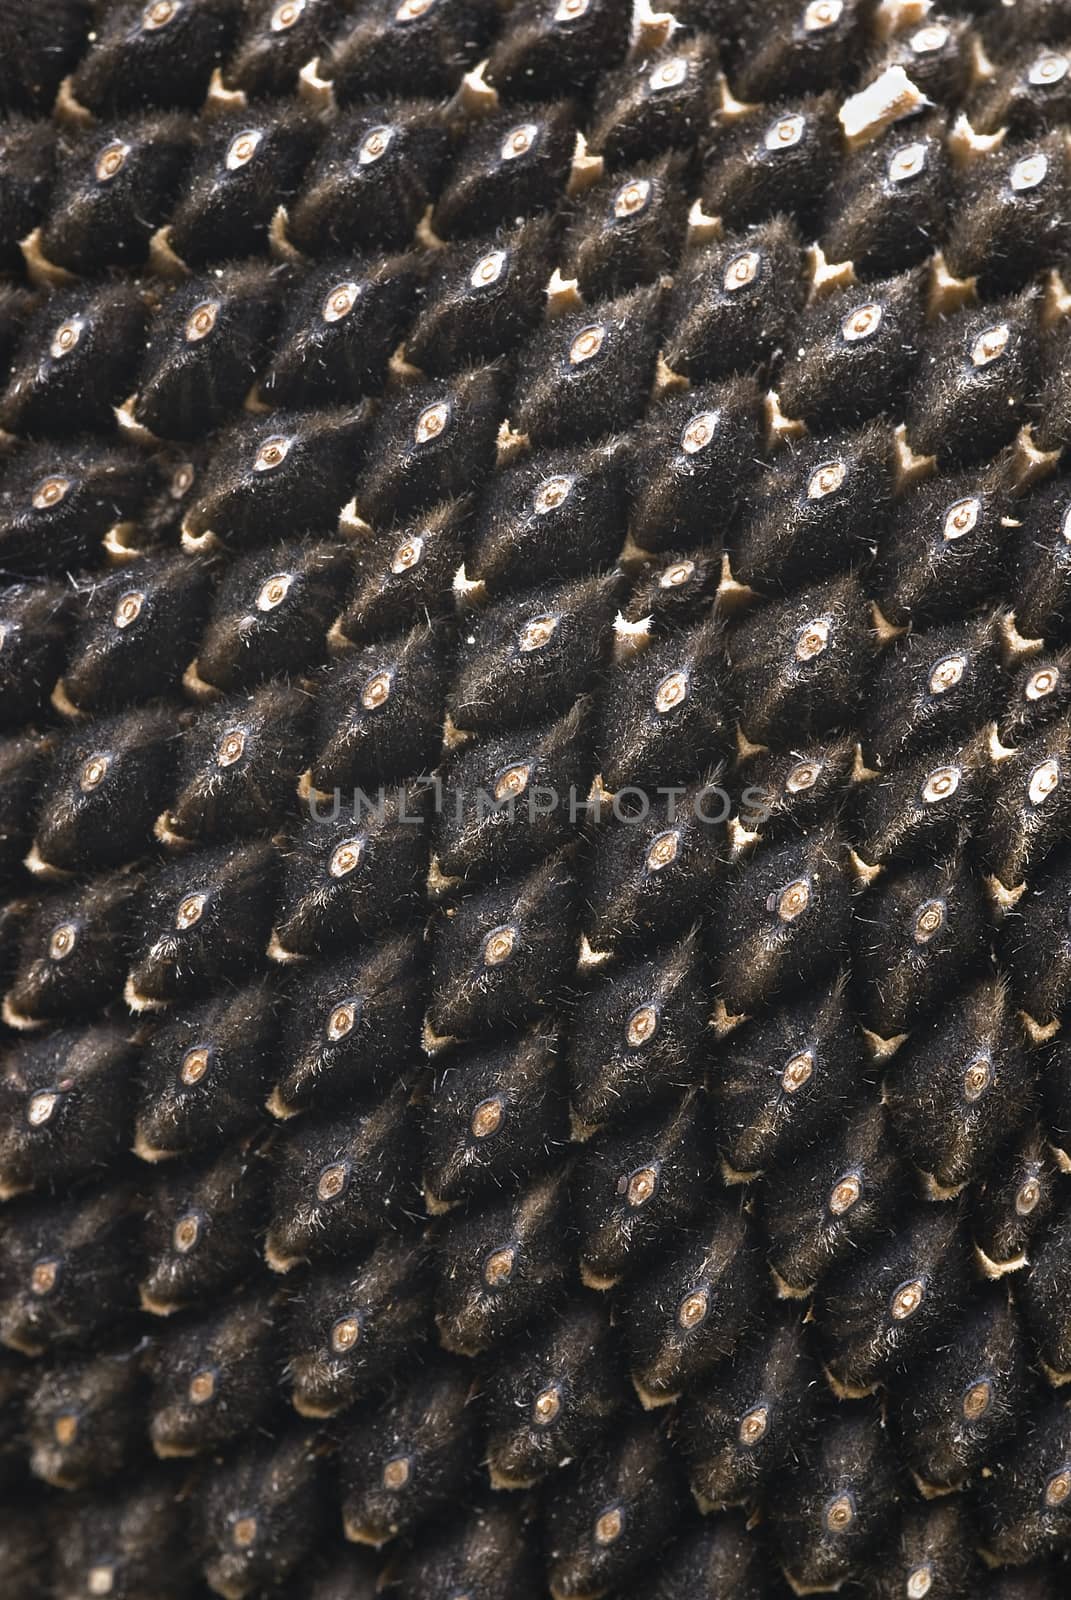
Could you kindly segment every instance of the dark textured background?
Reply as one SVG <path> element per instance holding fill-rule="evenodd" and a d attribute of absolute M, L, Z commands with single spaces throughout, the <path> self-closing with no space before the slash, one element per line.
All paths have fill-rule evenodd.
<path fill-rule="evenodd" d="M 929 10 L 908 0 L 686 0 L 656 17 L 615 0 L 0 1 L 0 1342 L 0 1589 L 6 1600 L 270 1595 L 355 1600 L 382 1587 L 415 1600 L 756 1598 L 825 1589 L 892 1600 L 1059 1600 L 1071 1521 L 1071 1059 L 1060 1025 L 1071 991 L 1071 491 L 1061 469 L 1071 424 L 1065 260 L 1071 252 L 1071 7 L 1059 0 Z M 387 792 L 378 815 L 333 815 L 324 795 Z M 728 794 L 728 822 L 697 819 L 695 794 L 711 783 Z"/>

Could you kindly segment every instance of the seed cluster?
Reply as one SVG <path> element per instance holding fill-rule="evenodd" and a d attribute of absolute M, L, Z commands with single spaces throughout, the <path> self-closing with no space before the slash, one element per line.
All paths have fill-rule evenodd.
<path fill-rule="evenodd" d="M 0 4 L 0 1485 L 0 1572 L 14 1596 L 350 1600 L 384 1590 L 418 1600 L 687 1600 L 816 1592 L 1051 1600 L 1066 1592 L 1071 1529 L 1071 1057 L 1061 1024 L 1071 1002 L 1071 412 L 1071 18 L 1058 0 L 937 12 L 914 0 L 674 0 L 673 14 L 611 0 L 109 0 Z"/>

